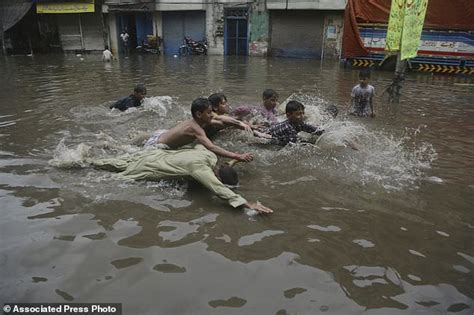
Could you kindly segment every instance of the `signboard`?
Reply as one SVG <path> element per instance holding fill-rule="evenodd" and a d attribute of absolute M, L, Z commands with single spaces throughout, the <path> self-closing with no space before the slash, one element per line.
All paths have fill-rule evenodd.
<path fill-rule="evenodd" d="M 332 25 L 330 25 L 327 27 L 326 38 L 329 39 L 336 39 L 337 37 L 337 31 L 336 26 Z"/>
<path fill-rule="evenodd" d="M 426 30 L 421 33 L 421 38 L 418 42 L 418 56 L 430 56 L 453 57 L 465 58 L 474 60 L 474 34 L 465 31 L 453 30 L 440 31 L 436 30 Z M 387 46 L 386 41 L 386 33 L 384 29 L 375 27 L 365 27 L 360 29 L 361 39 L 364 44 L 364 47 L 372 53 L 383 53 Z"/>
<path fill-rule="evenodd" d="M 88 1 L 76 2 L 69 2 L 47 3 L 36 3 L 37 9 L 37 14 L 53 14 L 76 13 L 88 13 L 95 12 L 94 0 L 86 0 Z"/>

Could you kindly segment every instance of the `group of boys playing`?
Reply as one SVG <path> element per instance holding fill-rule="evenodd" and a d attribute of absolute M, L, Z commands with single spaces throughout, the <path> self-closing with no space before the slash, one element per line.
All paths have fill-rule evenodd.
<path fill-rule="evenodd" d="M 251 152 L 238 153 L 227 150 L 215 144 L 210 138 L 214 137 L 220 130 L 233 127 L 243 130 L 253 136 L 266 139 L 267 143 L 283 145 L 296 142 L 298 132 L 302 131 L 319 135 L 324 131 L 304 122 L 304 105 L 297 101 L 290 101 L 286 106 L 286 120 L 281 122 L 277 121 L 278 94 L 272 89 L 268 89 L 263 92 L 263 108 L 240 107 L 235 110 L 233 117 L 229 114 L 229 109 L 226 96 L 222 93 L 216 93 L 206 98 L 198 98 L 193 101 L 191 107 L 192 118 L 184 121 L 169 130 L 158 130 L 145 138 L 141 136 L 139 141 L 148 149 L 131 157 L 127 156 L 113 159 L 104 159 L 93 162 L 95 167 L 109 170 L 118 171 L 126 178 L 144 180 L 155 180 L 173 177 L 190 176 L 201 183 L 235 208 L 243 206 L 255 210 L 260 213 L 271 213 L 273 210 L 258 203 L 250 203 L 227 187 L 239 184 L 237 174 L 232 167 L 236 162 L 250 162 L 255 158 Z M 133 107 L 139 106 L 146 94 L 146 88 L 140 84 L 135 87 L 134 94 L 115 103 L 110 107 L 124 110 Z M 232 160 L 221 167 L 216 167 L 218 155 Z M 247 119 L 252 116 L 259 116 L 260 120 L 258 124 L 251 124 Z M 198 143 L 193 149 L 178 149 L 195 141 Z"/>
<path fill-rule="evenodd" d="M 238 153 L 227 150 L 215 144 L 211 140 L 220 130 L 231 127 L 241 129 L 253 136 L 266 139 L 267 143 L 282 145 L 298 142 L 297 134 L 302 131 L 319 136 L 325 131 L 304 121 L 305 106 L 297 101 L 289 101 L 285 107 L 286 120 L 278 123 L 277 116 L 278 95 L 273 89 L 268 89 L 263 92 L 263 108 L 238 107 L 230 116 L 226 96 L 221 93 L 212 94 L 209 98 L 198 98 L 193 101 L 191 107 L 192 118 L 184 121 L 169 130 L 158 130 L 144 138 L 140 136 L 138 141 L 148 149 L 131 157 L 127 156 L 114 159 L 102 159 L 93 163 L 96 167 L 120 172 L 124 176 L 132 179 L 157 180 L 165 178 L 189 176 L 201 183 L 235 208 L 243 206 L 255 210 L 260 213 L 270 213 L 274 211 L 258 203 L 250 203 L 227 187 L 238 185 L 238 175 L 232 167 L 236 162 L 251 162 L 254 157 L 251 152 Z M 374 117 L 373 103 L 374 89 L 368 82 L 369 74 L 365 72 L 360 72 L 360 82 L 352 91 L 351 114 L 366 117 Z M 137 84 L 133 94 L 109 106 L 123 111 L 129 108 L 140 106 L 146 94 L 146 87 L 142 84 Z M 221 167 L 216 167 L 218 155 L 232 160 Z M 198 143 L 193 149 L 178 149 L 196 141 Z M 259 123 L 253 124 L 248 121 L 250 116 L 261 118 Z M 328 107 L 328 113 L 337 116 L 337 108 Z M 358 150 L 353 144 L 349 143 L 351 148 Z"/>

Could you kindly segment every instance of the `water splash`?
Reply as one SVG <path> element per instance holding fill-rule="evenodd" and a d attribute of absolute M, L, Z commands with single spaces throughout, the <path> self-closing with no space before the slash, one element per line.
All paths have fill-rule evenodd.
<path fill-rule="evenodd" d="M 173 98 L 169 96 L 155 96 L 157 97 L 153 97 L 145 98 L 142 106 L 145 111 L 150 111 L 163 117 L 166 117 L 168 113 L 174 102 Z"/>
<path fill-rule="evenodd" d="M 319 137 L 303 133 L 299 134 L 300 139 L 308 143 L 290 144 L 276 151 L 265 152 L 261 150 L 257 155 L 267 164 L 279 164 L 298 165 L 309 170 L 325 170 L 333 177 L 343 177 L 347 180 L 363 185 L 377 184 L 388 190 L 396 190 L 417 188 L 418 181 L 426 179 L 426 171 L 430 169 L 433 161 L 438 157 L 434 148 L 430 143 L 417 141 L 426 126 L 421 125 L 416 128 L 406 128 L 403 135 L 394 135 L 382 130 L 371 130 L 359 120 L 333 118 L 325 109 L 331 104 L 318 96 L 305 94 L 293 94 L 279 106 L 283 107 L 288 100 L 298 100 L 304 104 L 307 123 L 322 127 L 326 132 Z"/>
<path fill-rule="evenodd" d="M 56 148 L 53 157 L 48 163 L 52 166 L 62 168 L 81 168 L 87 165 L 86 159 L 89 154 L 90 146 L 83 143 L 79 144 L 74 148 L 68 148 L 65 144 L 65 137 L 59 143 Z"/>

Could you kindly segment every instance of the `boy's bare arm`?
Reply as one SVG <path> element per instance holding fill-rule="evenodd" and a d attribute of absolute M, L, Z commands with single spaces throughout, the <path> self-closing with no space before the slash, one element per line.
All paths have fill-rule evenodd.
<path fill-rule="evenodd" d="M 244 130 L 249 133 L 252 133 L 252 128 L 247 124 L 243 122 L 226 115 L 222 115 L 218 117 L 219 120 L 226 125 L 231 126 Z"/>
<path fill-rule="evenodd" d="M 224 128 L 225 126 L 224 122 L 217 117 L 216 118 L 212 118 L 211 122 L 209 123 L 213 126 L 221 128 Z"/>
<path fill-rule="evenodd" d="M 374 99 L 373 95 L 370 99 L 370 103 L 369 103 L 371 111 L 371 116 L 373 117 L 375 116 L 374 107 L 374 102 L 373 97 Z"/>
<path fill-rule="evenodd" d="M 242 161 L 249 162 L 253 160 L 253 155 L 250 153 L 246 153 L 240 154 L 228 151 L 214 144 L 206 135 L 204 131 L 201 127 L 197 127 L 193 129 L 196 140 L 203 145 L 209 150 L 220 156 L 226 157 L 237 160 Z"/>
<path fill-rule="evenodd" d="M 350 109 L 354 104 L 354 98 L 355 100 L 354 96 L 351 96 L 350 102 L 347 107 L 347 109 Z"/>

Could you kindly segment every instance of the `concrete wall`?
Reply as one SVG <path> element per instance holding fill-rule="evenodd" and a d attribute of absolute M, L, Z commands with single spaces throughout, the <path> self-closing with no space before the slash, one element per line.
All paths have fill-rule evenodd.
<path fill-rule="evenodd" d="M 155 11 L 153 17 L 153 33 L 155 36 L 159 36 L 162 40 L 163 32 L 163 26 L 162 15 L 160 11 Z"/>
<path fill-rule="evenodd" d="M 267 8 L 271 10 L 276 9 L 298 9 L 321 10 L 344 10 L 348 0 L 267 0 Z"/>
<path fill-rule="evenodd" d="M 249 50 L 249 56 L 267 56 L 268 52 L 269 40 L 269 13 L 265 5 L 265 0 L 258 0 L 252 4 L 251 8 L 250 17 L 250 27 Z"/>
<path fill-rule="evenodd" d="M 332 11 L 330 12 L 326 12 L 325 17 L 325 22 L 324 45 L 324 50 L 323 59 L 331 59 L 338 60 L 340 57 L 342 49 L 342 39 L 343 31 L 344 11 Z"/>
<path fill-rule="evenodd" d="M 206 10 L 206 8 L 207 4 L 204 3 L 208 1 L 198 0 L 178 0 L 162 1 L 166 3 L 162 3 L 161 1 L 157 0 L 155 6 L 155 10 L 160 11 L 173 11 L 202 10 Z"/>
<path fill-rule="evenodd" d="M 108 32 L 109 36 L 110 48 L 112 52 L 115 56 L 118 56 L 119 52 L 118 33 L 116 25 L 116 17 L 114 13 L 109 13 L 107 16 L 107 20 Z"/>
<path fill-rule="evenodd" d="M 224 5 L 216 2 L 217 3 L 210 3 L 207 5 L 206 16 L 206 36 L 208 43 L 208 55 L 224 55 Z"/>

